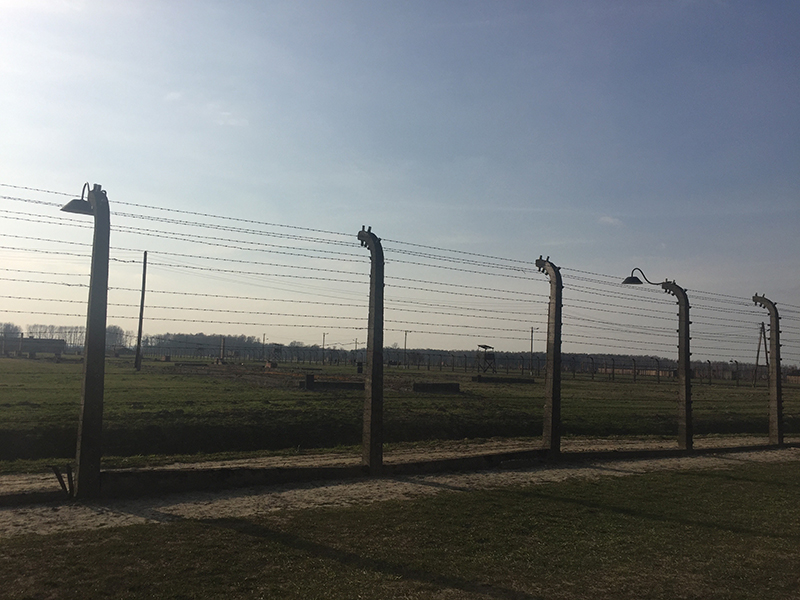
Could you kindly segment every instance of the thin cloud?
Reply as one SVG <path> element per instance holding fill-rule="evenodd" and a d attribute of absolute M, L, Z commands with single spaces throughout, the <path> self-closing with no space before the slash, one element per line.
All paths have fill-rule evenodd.
<path fill-rule="evenodd" d="M 603 216 L 598 219 L 599 223 L 606 225 L 618 227 L 622 225 L 622 220 L 609 216 Z"/>

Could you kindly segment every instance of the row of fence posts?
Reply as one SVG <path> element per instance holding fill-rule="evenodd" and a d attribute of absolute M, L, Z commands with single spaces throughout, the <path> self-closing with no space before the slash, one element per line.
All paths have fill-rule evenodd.
<path fill-rule="evenodd" d="M 101 443 L 102 433 L 110 227 L 110 211 L 106 192 L 98 183 L 91 187 L 86 183 L 80 199 L 72 200 L 61 209 L 66 212 L 93 216 L 94 226 L 84 356 L 84 371 L 76 451 L 75 498 L 91 498 L 99 496 L 101 491 Z M 371 257 L 368 328 L 365 379 L 365 396 L 363 416 L 362 463 L 366 472 L 372 475 L 381 474 L 383 463 L 383 377 L 384 256 L 380 240 L 371 230 L 362 228 L 357 237 L 363 246 L 369 249 Z M 561 452 L 561 370 L 562 282 L 559 270 L 551 261 L 540 257 L 535 264 L 550 279 L 543 434 L 544 447 L 553 455 Z M 692 450 L 691 384 L 689 374 L 689 306 L 685 290 L 673 282 L 661 283 L 663 289 L 677 297 L 679 306 L 679 344 L 678 377 L 679 383 L 678 442 L 681 449 Z M 770 312 L 770 405 L 769 438 L 771 444 L 783 444 L 783 422 L 780 371 L 779 316 L 774 304 L 763 296 L 754 295 L 752 300 Z M 141 327 L 137 344 L 137 369 L 141 363 Z M 143 291 L 141 305 L 145 303 Z"/>
<path fill-rule="evenodd" d="M 362 463 L 368 474 L 379 475 L 382 469 L 383 424 L 383 315 L 384 259 L 380 240 L 371 230 L 363 228 L 357 235 L 363 247 L 368 247 L 371 255 L 370 292 L 367 344 Z M 558 266 L 540 256 L 535 263 L 538 269 L 547 275 L 550 283 L 547 335 L 545 379 L 545 401 L 543 409 L 543 445 L 550 455 L 558 455 L 561 450 L 561 388 L 562 366 L 561 343 L 563 283 Z M 693 448 L 693 433 L 689 303 L 686 290 L 674 282 L 666 281 L 660 284 L 664 291 L 676 297 L 678 308 L 678 348 L 677 377 L 678 383 L 677 440 L 679 448 L 690 452 Z M 770 316 L 770 344 L 769 385 L 770 391 L 769 414 L 769 442 L 773 445 L 783 445 L 784 433 L 779 330 L 779 315 L 775 304 L 764 296 L 756 294 L 752 298 L 754 303 L 766 309 Z M 660 366 L 656 374 L 660 379 Z"/>

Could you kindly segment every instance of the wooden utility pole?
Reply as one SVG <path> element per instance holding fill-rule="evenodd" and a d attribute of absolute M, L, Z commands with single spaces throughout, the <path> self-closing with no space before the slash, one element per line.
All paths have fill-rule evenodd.
<path fill-rule="evenodd" d="M 144 251 L 143 258 L 142 283 L 138 328 L 137 342 L 135 358 L 135 370 L 140 371 L 141 369 L 142 355 L 142 346 L 143 320 L 145 302 L 146 280 L 147 258 L 147 251 Z"/>
<path fill-rule="evenodd" d="M 758 371 L 760 356 L 761 346 L 763 341 L 767 368 L 769 366 L 769 362 L 765 326 L 764 322 L 762 322 L 759 331 L 759 338 L 757 346 L 757 352 L 753 377 L 753 386 L 755 389 L 757 382 Z"/>
<path fill-rule="evenodd" d="M 530 376 L 533 376 L 534 372 L 533 364 L 534 358 L 534 334 L 535 328 L 531 326 L 531 335 L 530 358 Z"/>

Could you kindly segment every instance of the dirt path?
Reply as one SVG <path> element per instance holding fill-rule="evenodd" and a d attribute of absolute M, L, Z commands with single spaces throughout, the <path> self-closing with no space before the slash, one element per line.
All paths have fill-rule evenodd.
<path fill-rule="evenodd" d="M 800 461 L 800 448 L 770 449 L 673 458 L 609 460 L 464 473 L 450 473 L 271 486 L 214 492 L 177 494 L 162 497 L 130 500 L 107 500 L 89 503 L 55 503 L 13 508 L 0 508 L 0 537 L 116 527 L 142 523 L 163 523 L 185 518 L 251 517 L 278 511 L 317 507 L 362 504 L 391 499 L 408 499 L 450 491 L 462 491 L 563 481 L 570 478 L 616 477 L 667 469 L 723 469 L 744 463 Z M 658 448 L 652 440 L 571 440 L 565 444 L 565 451 Z M 696 447 L 759 445 L 765 443 L 764 439 L 749 437 L 697 440 Z M 470 452 L 507 451 L 521 444 L 512 440 L 476 446 L 470 443 Z M 426 450 L 423 456 L 440 458 L 457 454 L 463 457 L 465 449 L 456 442 L 441 448 L 436 453 Z M 304 457 L 315 464 L 349 464 L 355 457 L 343 455 Z M 0 484 L 4 487 L 25 478 L 39 480 L 45 476 L 9 476 L 0 478 Z M 387 457 L 387 462 L 419 459 L 412 450 Z M 666 440 L 662 447 L 671 449 L 674 444 Z M 52 486 L 55 478 L 50 474 L 46 484 Z M 290 464 L 298 465 L 297 456 Z M 274 458 L 266 461 L 288 461 Z"/>

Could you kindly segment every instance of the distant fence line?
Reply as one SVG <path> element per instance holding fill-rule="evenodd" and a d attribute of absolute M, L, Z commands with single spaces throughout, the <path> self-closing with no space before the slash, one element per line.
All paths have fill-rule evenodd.
<path fill-rule="evenodd" d="M 176 343 L 172 345 L 143 346 L 143 356 L 153 360 L 186 359 L 271 362 L 282 364 L 311 364 L 352 365 L 365 361 L 366 350 L 322 349 L 318 347 L 268 345 L 264 348 L 248 345 L 227 345 L 223 357 L 218 347 Z M 656 370 L 654 359 L 636 359 L 638 366 L 634 369 L 631 358 L 620 355 L 615 358 L 616 366 L 609 366 L 610 359 L 599 358 L 592 361 L 584 355 L 565 354 L 560 368 L 564 374 L 597 376 L 612 379 L 637 377 L 668 380 L 676 377 L 676 370 L 669 359 L 660 359 L 659 363 L 668 365 Z M 384 363 L 387 368 L 403 368 L 419 370 L 458 371 L 492 371 L 483 365 L 480 353 L 413 350 L 408 350 L 404 359 L 403 351 L 395 348 L 384 348 Z M 66 340 L 28 337 L 23 334 L 0 335 L 0 355 L 13 356 L 23 355 L 81 353 L 83 346 L 68 346 Z M 759 381 L 768 379 L 768 367 L 762 364 L 756 369 L 753 363 L 740 363 L 738 367 L 727 363 L 712 363 L 710 367 L 705 363 L 698 361 L 692 364 L 691 377 L 696 380 Z M 497 352 L 493 372 L 500 373 L 533 373 L 540 377 L 547 356 L 543 353 L 535 353 L 533 358 L 523 353 L 503 353 Z M 109 344 L 106 349 L 109 356 L 133 355 L 133 348 Z M 789 374 L 789 368 L 782 368 L 782 380 L 787 383 L 800 383 L 800 374 Z"/>

